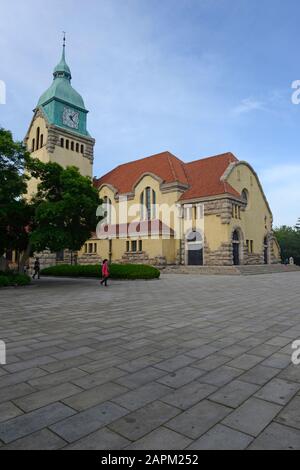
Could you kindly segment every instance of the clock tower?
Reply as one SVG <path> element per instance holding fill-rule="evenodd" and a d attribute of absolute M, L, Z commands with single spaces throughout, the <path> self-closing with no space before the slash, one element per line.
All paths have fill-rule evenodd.
<path fill-rule="evenodd" d="M 80 94 L 71 86 L 71 72 L 65 58 L 65 39 L 64 37 L 62 56 L 60 61 L 53 71 L 53 81 L 51 85 L 41 96 L 34 111 L 34 115 L 25 138 L 25 143 L 32 156 L 39 159 L 44 162 L 56 162 L 64 167 L 71 166 L 76 166 L 82 175 L 89 176 L 92 180 L 93 172 L 93 152 L 95 141 L 89 134 L 87 130 L 87 117 L 88 111 Z M 28 183 L 28 197 L 33 196 L 36 191 L 37 185 L 37 181 L 33 179 Z"/>

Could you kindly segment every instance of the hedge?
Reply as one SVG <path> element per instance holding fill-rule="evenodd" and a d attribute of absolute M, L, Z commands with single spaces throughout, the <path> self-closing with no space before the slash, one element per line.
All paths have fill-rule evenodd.
<path fill-rule="evenodd" d="M 128 264 L 112 264 L 109 266 L 110 278 L 117 279 L 152 279 L 159 278 L 160 272 L 158 269 L 148 265 Z M 92 277 L 101 278 L 101 264 L 98 265 L 58 265 L 46 268 L 40 271 L 42 275 L 51 276 L 74 277 Z"/>
<path fill-rule="evenodd" d="M 15 286 L 22 286 L 29 285 L 31 281 L 30 277 L 24 274 L 17 274 L 9 272 L 0 272 L 0 287 Z"/>

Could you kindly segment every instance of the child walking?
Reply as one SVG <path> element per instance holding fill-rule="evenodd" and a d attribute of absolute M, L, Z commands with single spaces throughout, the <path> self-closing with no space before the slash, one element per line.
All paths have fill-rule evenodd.
<path fill-rule="evenodd" d="M 107 281 L 109 277 L 109 274 L 108 261 L 106 258 L 104 261 L 103 259 L 102 270 L 102 279 L 100 283 L 101 285 L 105 285 L 107 288 Z"/>

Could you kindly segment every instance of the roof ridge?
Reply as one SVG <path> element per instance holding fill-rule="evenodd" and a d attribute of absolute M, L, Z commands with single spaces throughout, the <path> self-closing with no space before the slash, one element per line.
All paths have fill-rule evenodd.
<path fill-rule="evenodd" d="M 226 152 L 224 153 L 215 155 L 207 157 L 197 159 L 190 162 L 185 163 L 185 165 L 190 165 L 196 163 L 200 161 L 210 160 L 211 159 L 223 157 L 228 156 L 232 156 L 234 159 L 234 161 L 238 161 L 237 157 L 231 152 Z"/>

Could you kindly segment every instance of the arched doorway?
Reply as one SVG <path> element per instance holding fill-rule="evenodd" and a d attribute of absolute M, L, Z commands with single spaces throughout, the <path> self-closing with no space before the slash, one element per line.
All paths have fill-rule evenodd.
<path fill-rule="evenodd" d="M 203 239 L 201 233 L 200 233 L 196 231 L 193 231 L 188 234 L 186 238 L 187 256 L 187 264 L 190 265 L 203 265 Z"/>
<path fill-rule="evenodd" d="M 264 262 L 265 264 L 269 264 L 269 247 L 268 238 L 267 235 L 264 239 Z"/>
<path fill-rule="evenodd" d="M 233 259 L 233 265 L 239 265 L 240 263 L 240 238 L 238 230 L 234 230 L 232 237 L 232 241 Z"/>

